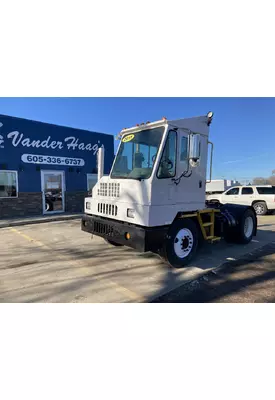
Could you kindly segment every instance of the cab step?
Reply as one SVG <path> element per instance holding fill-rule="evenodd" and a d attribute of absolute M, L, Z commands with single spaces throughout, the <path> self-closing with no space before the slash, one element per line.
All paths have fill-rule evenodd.
<path fill-rule="evenodd" d="M 215 236 L 206 236 L 206 240 L 208 240 L 212 242 L 215 241 L 217 241 L 221 240 L 221 237 Z"/>

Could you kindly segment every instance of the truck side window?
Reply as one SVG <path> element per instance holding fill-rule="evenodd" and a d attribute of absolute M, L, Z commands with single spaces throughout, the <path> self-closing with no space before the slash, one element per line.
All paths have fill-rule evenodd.
<path fill-rule="evenodd" d="M 246 195 L 253 194 L 253 189 L 248 187 L 244 187 L 243 189 L 242 187 L 242 195 Z"/>
<path fill-rule="evenodd" d="M 230 189 L 227 193 L 226 191 L 226 195 L 238 195 L 239 193 L 239 188 L 234 188 Z"/>
<path fill-rule="evenodd" d="M 176 172 L 176 145 L 177 135 L 176 131 L 170 131 L 167 138 L 166 142 L 160 162 L 158 169 L 157 176 L 159 178 L 171 178 L 175 176 Z"/>
<path fill-rule="evenodd" d="M 182 136 L 181 140 L 180 155 L 180 160 L 181 162 L 185 160 L 186 162 L 188 154 L 187 156 L 188 141 L 187 137 L 183 136 Z"/>

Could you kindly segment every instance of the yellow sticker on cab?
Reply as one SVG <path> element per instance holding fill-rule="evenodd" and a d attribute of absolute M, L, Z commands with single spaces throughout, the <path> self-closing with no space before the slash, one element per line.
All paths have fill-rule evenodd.
<path fill-rule="evenodd" d="M 123 143 L 131 141 L 135 136 L 134 134 L 128 134 L 130 135 L 126 135 L 122 140 L 122 142 L 125 142 Z"/>

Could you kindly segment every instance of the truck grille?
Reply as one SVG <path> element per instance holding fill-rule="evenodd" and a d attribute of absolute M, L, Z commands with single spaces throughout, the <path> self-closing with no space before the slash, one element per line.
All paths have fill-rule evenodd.
<path fill-rule="evenodd" d="M 98 195 L 100 196 L 119 197 L 120 195 L 120 183 L 100 183 L 100 185 L 98 189 Z"/>
<path fill-rule="evenodd" d="M 117 216 L 118 207 L 117 206 L 112 204 L 98 203 L 98 213 L 103 214 L 109 216 Z"/>
<path fill-rule="evenodd" d="M 96 221 L 94 221 L 93 226 L 93 230 L 94 232 L 102 235 L 115 236 L 116 236 L 116 233 L 113 226 L 109 225 L 109 224 Z"/>

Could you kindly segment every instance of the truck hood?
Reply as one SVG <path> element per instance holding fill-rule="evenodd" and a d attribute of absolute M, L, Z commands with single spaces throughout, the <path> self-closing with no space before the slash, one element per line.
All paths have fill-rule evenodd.
<path fill-rule="evenodd" d="M 92 198 L 99 200 L 110 200 L 121 203 L 129 203 L 136 204 L 149 205 L 151 197 L 151 184 L 149 180 L 142 180 L 142 181 L 130 179 L 112 179 L 108 176 L 103 176 L 97 183 L 94 187 L 92 193 Z"/>

